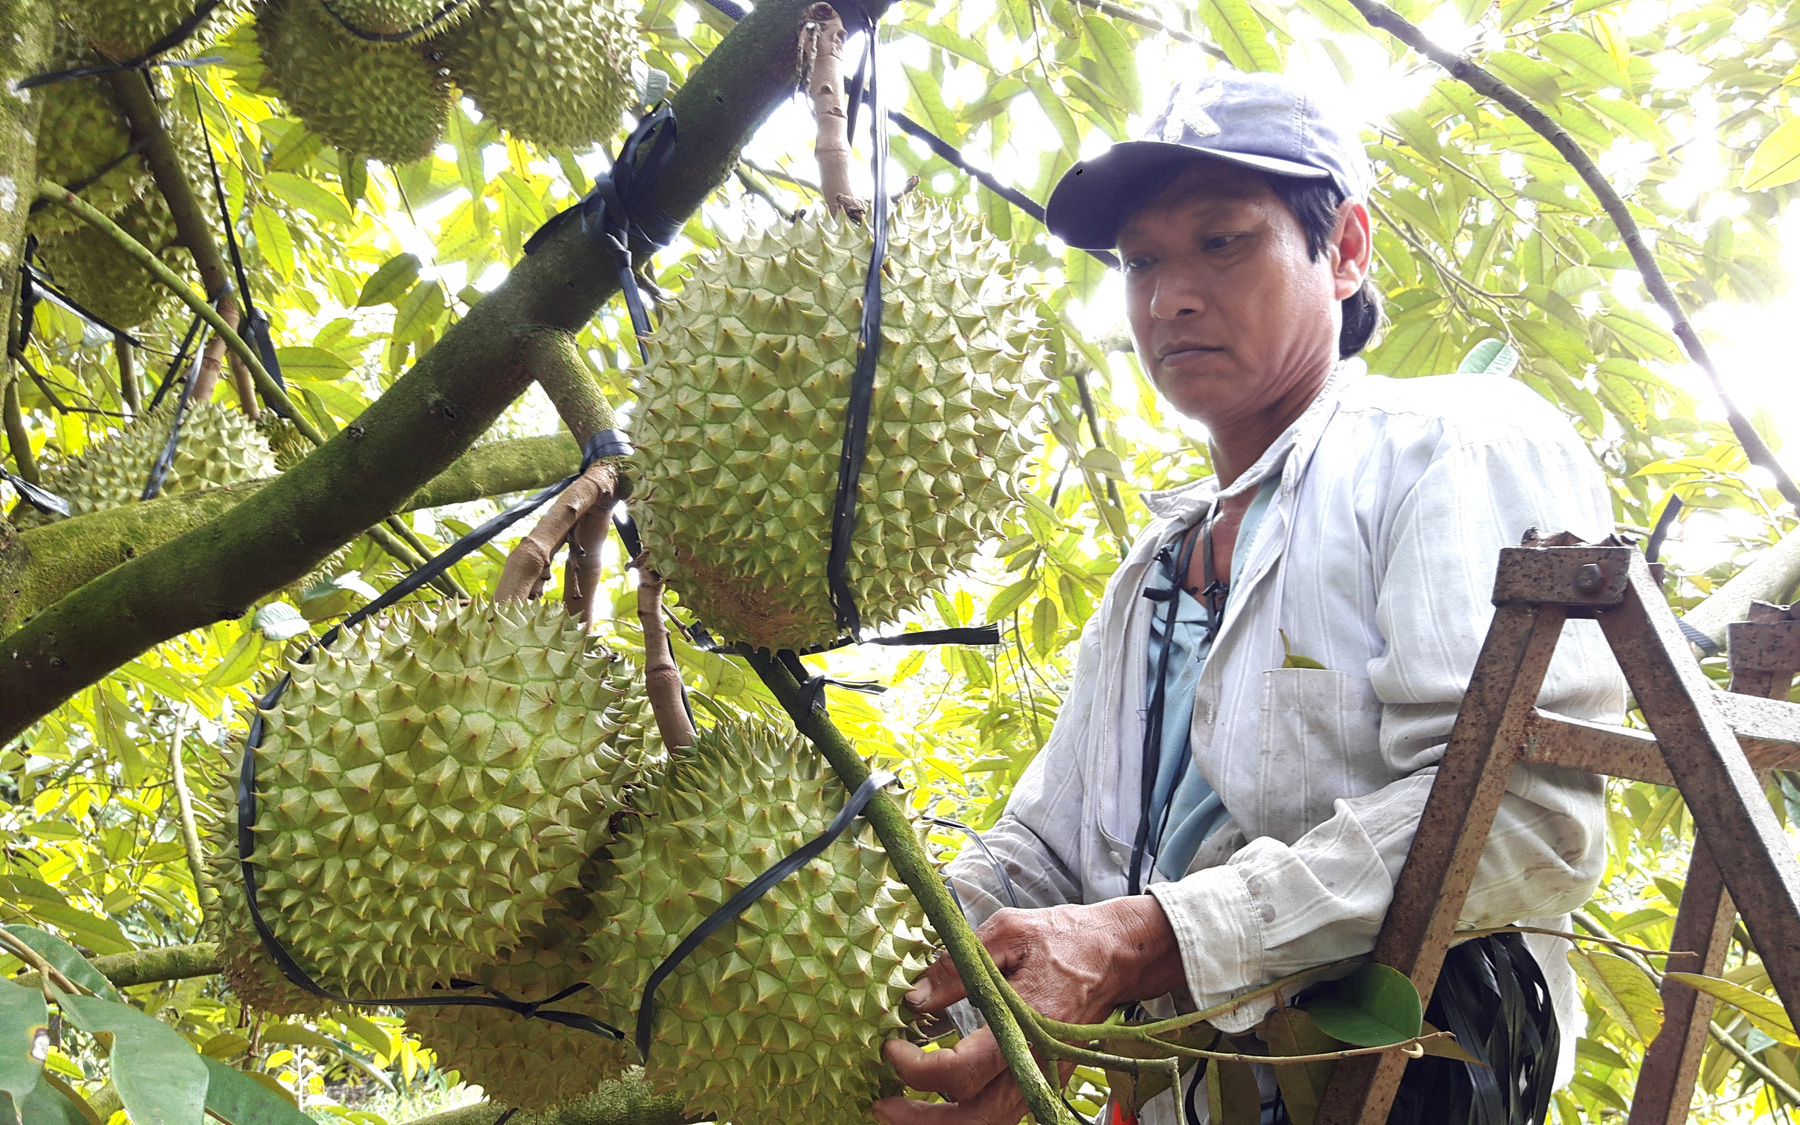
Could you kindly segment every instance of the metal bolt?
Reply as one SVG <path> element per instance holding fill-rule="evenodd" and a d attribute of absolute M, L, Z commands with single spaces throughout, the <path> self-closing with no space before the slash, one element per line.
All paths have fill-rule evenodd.
<path fill-rule="evenodd" d="M 1583 594 L 1592 594 L 1598 592 L 1605 582 L 1605 576 L 1600 566 L 1596 563 L 1590 563 L 1582 566 L 1575 571 L 1574 582 L 1576 590 Z"/>

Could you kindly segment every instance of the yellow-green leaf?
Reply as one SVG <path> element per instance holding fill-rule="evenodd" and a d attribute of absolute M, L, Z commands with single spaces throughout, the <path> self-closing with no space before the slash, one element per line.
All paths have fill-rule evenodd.
<path fill-rule="evenodd" d="M 1762 190 L 1800 180 L 1800 115 L 1782 123 L 1761 142 L 1751 156 L 1740 181 L 1740 186 L 1747 190 Z"/>
<path fill-rule="evenodd" d="M 1674 972 L 1667 975 L 1742 1011 L 1754 1026 L 1784 1045 L 1792 1047 L 1800 1047 L 1800 1039 L 1786 1011 L 1778 1001 L 1727 980 L 1698 974 Z"/>

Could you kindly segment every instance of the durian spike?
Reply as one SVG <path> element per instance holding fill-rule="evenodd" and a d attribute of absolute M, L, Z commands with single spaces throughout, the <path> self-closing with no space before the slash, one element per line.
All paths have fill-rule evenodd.
<path fill-rule="evenodd" d="M 693 745 L 696 734 L 684 697 L 684 687 L 674 658 L 670 637 L 663 619 L 663 580 L 659 574 L 635 560 L 639 572 L 638 609 L 645 645 L 644 670 L 646 693 L 651 703 L 658 730 L 669 750 L 683 749 Z"/>
<path fill-rule="evenodd" d="M 867 204 L 854 193 L 850 172 L 852 160 L 842 72 L 842 47 L 847 33 L 840 15 L 829 3 L 819 2 L 808 10 L 801 34 L 801 50 L 807 62 L 808 85 L 817 126 L 815 153 L 820 172 L 821 193 L 830 213 L 843 213 L 860 223 L 867 210 Z"/>
<path fill-rule="evenodd" d="M 616 496 L 617 478 L 616 466 L 596 462 L 554 501 L 532 530 L 509 554 L 495 596 L 500 603 L 534 600 L 541 595 L 555 551 L 590 509 L 598 509 L 610 513 Z"/>

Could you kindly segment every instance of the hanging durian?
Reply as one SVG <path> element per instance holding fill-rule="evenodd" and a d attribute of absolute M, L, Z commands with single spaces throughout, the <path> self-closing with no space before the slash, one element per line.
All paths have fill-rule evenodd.
<path fill-rule="evenodd" d="M 471 604 L 439 610 L 414 609 L 377 616 L 292 668 L 293 683 L 265 717 L 265 734 L 257 755 L 258 906 L 285 947 L 322 985 L 355 998 L 409 995 L 496 962 L 540 928 L 562 892 L 578 886 L 583 867 L 607 839 L 608 822 L 641 776 L 652 745 L 634 672 L 621 658 L 592 643 L 560 606 Z M 225 907 L 219 939 L 252 987 L 273 977 L 250 925 L 237 863 L 234 775 L 218 794 L 212 857 Z"/>
<path fill-rule="evenodd" d="M 173 392 L 160 408 L 126 425 L 116 434 L 88 446 L 79 455 L 45 472 L 42 486 L 69 501 L 72 517 L 140 500 L 153 464 L 165 446 L 172 425 Z M 274 475 L 275 465 L 263 438 L 239 410 L 208 402 L 191 404 L 183 423 L 177 454 L 160 490 L 164 496 L 233 485 Z M 48 519 L 29 511 L 21 516 L 23 526 Z"/>
<path fill-rule="evenodd" d="M 870 237 L 865 228 L 833 216 L 758 233 L 704 258 L 664 313 L 635 386 L 640 400 L 632 424 L 640 469 L 634 498 L 650 562 L 706 627 L 725 639 L 773 649 L 821 646 L 839 636 L 827 584 L 827 561 L 849 383 L 854 366 Z M 1003 275 L 1003 247 L 974 224 L 934 205 L 908 204 L 893 220 L 884 275 L 883 352 L 875 386 L 848 576 L 865 628 L 888 624 L 921 605 L 931 589 L 969 562 L 1015 507 L 1032 440 L 1026 421 L 1044 381 L 1037 368 L 1034 322 L 1016 285 Z"/>
<path fill-rule="evenodd" d="M 635 1062 L 635 1052 L 623 1041 L 550 1020 L 523 1017 L 505 1010 L 482 1006 L 411 1007 L 406 1014 L 407 1029 L 436 1054 L 440 1068 L 459 1070 L 463 1082 L 481 1086 L 491 1102 L 531 1113 L 593 1093 L 601 1081 L 621 1074 Z M 578 898 L 571 904 L 578 912 L 554 912 L 528 939 L 502 959 L 477 967 L 467 979 L 520 1001 L 541 1002 L 585 981 L 593 967 L 583 944 L 596 920 L 591 904 Z M 604 1020 L 605 1010 L 598 993 L 587 987 L 545 1006 Z"/>
<path fill-rule="evenodd" d="M 580 147 L 604 141 L 620 130 L 623 112 L 635 102 L 636 90 L 633 69 L 644 49 L 635 20 L 618 0 L 490 0 L 474 16 L 442 39 L 444 58 L 456 82 L 495 125 L 522 139 L 543 145 Z"/>
<path fill-rule="evenodd" d="M 108 217 L 116 216 L 150 189 L 150 174 L 140 155 L 130 155 L 132 141 L 128 121 L 117 106 L 105 77 L 86 76 L 49 83 L 30 91 L 42 104 L 36 140 L 37 177 L 70 190 Z M 29 229 L 41 237 L 82 227 L 83 221 L 63 207 L 43 207 L 32 215 Z M 49 69 L 57 71 L 101 64 L 103 60 L 70 42 L 70 31 L 59 26 L 57 47 Z"/>
<path fill-rule="evenodd" d="M 337 29 L 357 42 L 373 47 L 412 42 L 443 33 L 465 19 L 480 7 L 481 0 L 320 0 Z"/>
<path fill-rule="evenodd" d="M 431 52 L 419 46 L 397 46 L 383 50 L 368 50 L 342 33 L 318 0 L 272 0 L 257 10 L 256 32 L 263 60 L 265 81 L 312 132 L 342 150 L 393 164 L 407 163 L 428 155 L 443 135 L 451 102 L 448 82 Z"/>
<path fill-rule="evenodd" d="M 148 322 L 174 297 L 170 290 L 104 231 L 83 222 L 71 229 L 60 229 L 42 236 L 38 246 L 38 260 L 51 282 L 73 300 L 117 328 L 130 330 Z M 177 235 L 174 220 L 161 196 L 152 191 L 114 216 L 114 221 L 141 244 L 155 252 L 178 271 L 185 265 L 186 255 L 173 252 Z"/>
<path fill-rule="evenodd" d="M 866 1120 L 872 1099 L 894 1088 L 879 1048 L 904 1025 L 900 999 L 925 961 L 929 940 L 921 910 L 901 883 L 867 821 L 859 819 L 822 854 L 769 890 L 740 917 L 711 936 L 661 984 L 655 995 L 655 1039 L 644 1072 L 655 1089 L 680 1094 L 689 1111 L 744 1125 Z M 614 869 L 596 898 L 601 932 L 589 943 L 598 967 L 592 979 L 614 1006 L 610 1023 L 629 1029 L 635 1024 L 639 995 L 650 973 L 700 921 L 775 863 L 823 831 L 850 796 L 802 737 L 766 722 L 742 719 L 702 732 L 693 747 L 673 752 L 664 778 L 635 801 L 642 816 L 625 820 L 610 854 Z"/>
<path fill-rule="evenodd" d="M 135 61 L 186 28 L 187 34 L 163 49 L 184 57 L 197 54 L 232 25 L 247 7 L 248 0 L 78 0 L 67 9 L 66 18 L 100 54 L 115 62 Z"/>

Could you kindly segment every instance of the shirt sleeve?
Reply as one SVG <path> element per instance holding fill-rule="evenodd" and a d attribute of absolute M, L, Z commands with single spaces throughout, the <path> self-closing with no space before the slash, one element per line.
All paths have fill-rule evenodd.
<path fill-rule="evenodd" d="M 1611 531 L 1610 501 L 1590 456 L 1563 420 L 1549 410 L 1549 437 L 1520 432 L 1476 441 L 1440 440 L 1414 486 L 1370 519 L 1379 626 L 1387 648 L 1368 668 L 1382 710 L 1381 753 L 1404 776 L 1373 792 L 1335 802 L 1330 817 L 1289 843 L 1266 837 L 1252 840 L 1225 864 L 1149 888 L 1163 906 L 1178 940 L 1191 995 L 1202 1009 L 1301 969 L 1368 952 L 1373 947 L 1491 617 L 1491 595 L 1498 550 L 1518 543 L 1519 529 L 1568 530 L 1592 540 Z M 1515 767 L 1461 916 L 1460 927 L 1482 927 L 1574 910 L 1590 897 L 1605 868 L 1604 802 L 1601 778 L 1578 771 L 1535 765 Z M 1624 683 L 1594 621 L 1568 624 L 1538 703 L 1545 708 L 1592 719 L 1616 722 L 1623 712 Z M 1270 1004 L 1250 1004 L 1216 1023 L 1229 1032 L 1254 1026 Z"/>

